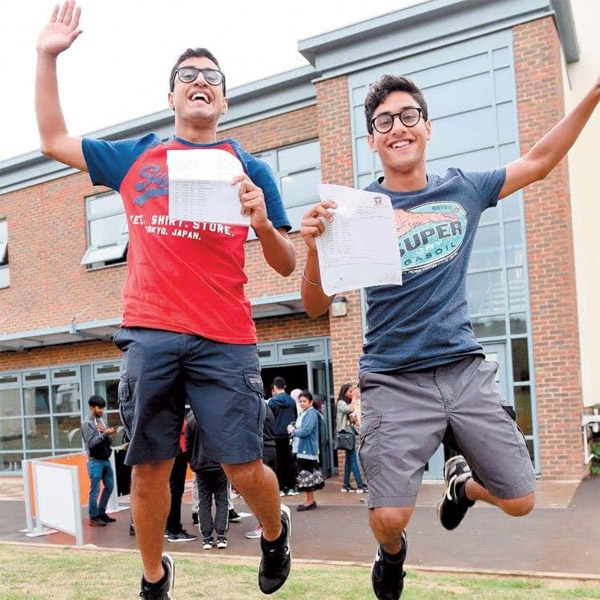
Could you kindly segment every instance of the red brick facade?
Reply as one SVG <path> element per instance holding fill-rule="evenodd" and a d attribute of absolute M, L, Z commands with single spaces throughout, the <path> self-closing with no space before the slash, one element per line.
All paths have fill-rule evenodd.
<path fill-rule="evenodd" d="M 581 421 L 582 397 L 573 242 L 567 161 L 563 160 L 547 179 L 524 190 L 533 345 L 541 471 L 544 479 L 580 479 L 583 474 Z M 514 48 L 521 145 L 522 155 L 564 115 L 561 46 L 553 19 L 549 17 L 514 27 Z"/>

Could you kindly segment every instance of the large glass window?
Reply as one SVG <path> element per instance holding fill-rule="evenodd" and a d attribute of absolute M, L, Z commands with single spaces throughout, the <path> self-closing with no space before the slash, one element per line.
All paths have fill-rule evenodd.
<path fill-rule="evenodd" d="M 6 219 L 0 219 L 0 288 L 5 288 L 9 286 L 10 282 L 8 260 L 8 228 Z"/>
<path fill-rule="evenodd" d="M 123 263 L 126 257 L 128 238 L 127 221 L 120 195 L 114 191 L 108 193 L 86 198 L 86 207 L 88 242 L 88 248 L 81 262 L 89 268 L 95 268 Z"/>
<path fill-rule="evenodd" d="M 302 216 L 306 207 L 318 201 L 317 185 L 321 183 L 320 150 L 318 139 L 300 144 L 278 148 L 261 153 L 256 157 L 265 161 L 271 167 L 281 193 L 286 212 L 294 230 L 298 230 Z"/>

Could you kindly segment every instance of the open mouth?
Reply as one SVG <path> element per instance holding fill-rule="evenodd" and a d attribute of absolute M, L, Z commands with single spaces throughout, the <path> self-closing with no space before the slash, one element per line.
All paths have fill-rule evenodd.
<path fill-rule="evenodd" d="M 199 92 L 194 94 L 190 97 L 191 101 L 195 103 L 201 103 L 210 104 L 210 100 L 206 94 L 204 93 Z"/>

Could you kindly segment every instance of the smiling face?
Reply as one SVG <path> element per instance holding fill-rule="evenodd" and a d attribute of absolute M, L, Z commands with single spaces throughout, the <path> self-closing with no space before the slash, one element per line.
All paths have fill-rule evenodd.
<path fill-rule="evenodd" d="M 175 76 L 173 91 L 168 94 L 169 107 L 175 111 L 175 127 L 176 135 L 185 139 L 190 139 L 190 135 L 185 132 L 190 128 L 195 129 L 210 129 L 215 130 L 220 116 L 227 112 L 227 99 L 224 95 L 222 84 L 215 86 L 206 82 L 202 73 L 199 73 L 196 79 L 189 83 L 183 83 Z M 217 65 L 207 57 L 192 57 L 186 59 L 179 64 L 179 68 L 187 66 L 192 66 L 200 69 L 205 68 L 218 69 Z"/>
<path fill-rule="evenodd" d="M 374 129 L 372 133 L 367 138 L 370 150 L 378 153 L 383 166 L 385 178 L 389 179 L 389 173 L 408 175 L 425 169 L 425 151 L 427 142 L 431 135 L 431 121 L 424 121 L 422 116 L 414 127 L 406 127 L 398 117 L 394 117 L 392 129 L 386 133 L 380 133 Z M 377 107 L 373 113 L 373 119 L 382 114 L 395 115 L 409 107 L 420 108 L 418 104 L 409 92 L 396 91 L 389 94 Z"/>

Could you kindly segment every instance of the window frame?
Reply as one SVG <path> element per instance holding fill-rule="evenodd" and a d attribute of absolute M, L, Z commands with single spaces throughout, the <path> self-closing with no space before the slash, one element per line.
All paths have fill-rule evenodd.
<path fill-rule="evenodd" d="M 86 231 L 87 249 L 83 256 L 80 264 L 89 270 L 93 270 L 126 264 L 127 250 L 129 241 L 128 236 L 127 217 L 121 196 L 118 192 L 113 190 L 106 192 L 92 195 L 85 197 Z M 117 216 L 122 214 L 124 217 L 124 224 L 123 228 L 118 235 L 119 240 L 109 244 L 99 245 L 93 245 L 91 237 L 92 237 L 91 228 L 93 222 Z M 91 215 L 91 211 L 90 206 L 92 202 L 100 198 L 114 196 L 119 197 L 121 210 L 109 209 L 103 211 L 98 215 Z"/>

